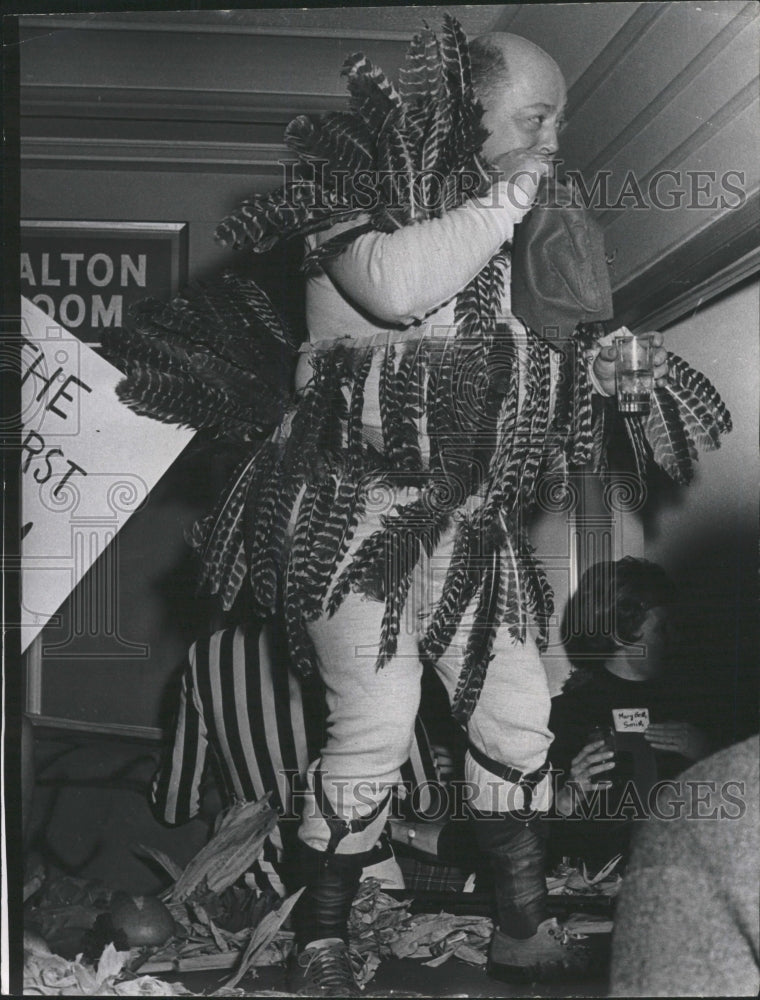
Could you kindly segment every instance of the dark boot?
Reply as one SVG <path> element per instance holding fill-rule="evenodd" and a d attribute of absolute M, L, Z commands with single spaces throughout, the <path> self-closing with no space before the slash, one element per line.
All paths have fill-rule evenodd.
<path fill-rule="evenodd" d="M 291 966 L 291 987 L 300 996 L 327 997 L 361 997 L 348 951 L 348 921 L 352 903 L 356 894 L 366 855 L 337 855 L 318 851 L 298 841 L 299 880 L 306 888 L 294 911 L 294 922 L 296 934 L 296 954 Z"/>
<path fill-rule="evenodd" d="M 299 884 L 306 888 L 294 911 L 294 917 L 297 943 L 302 947 L 315 940 L 335 938 L 348 942 L 348 920 L 352 904 L 358 889 L 366 855 L 332 854 L 311 848 L 299 840 L 297 847 Z"/>
<path fill-rule="evenodd" d="M 492 977 L 507 982 L 547 982 L 586 975 L 591 967 L 591 956 L 586 940 L 563 932 L 554 920 L 549 919 L 545 878 L 545 826 L 539 817 L 527 819 L 505 814 L 496 816 L 477 815 L 475 819 L 476 839 L 488 862 L 494 884 L 497 925 L 490 947 L 487 970 Z"/>
<path fill-rule="evenodd" d="M 497 924 L 502 931 L 518 938 L 527 938 L 536 932 L 539 925 L 548 915 L 545 879 L 545 846 L 544 825 L 538 817 L 520 818 L 509 813 L 490 815 L 474 813 L 476 841 L 488 864 L 494 889 Z"/>
<path fill-rule="evenodd" d="M 296 951 L 290 965 L 290 987 L 296 996 L 305 997 L 344 998 L 357 998 L 363 996 L 355 976 L 348 945 L 338 939 L 324 939 Z"/>
<path fill-rule="evenodd" d="M 561 926 L 555 918 L 547 918 L 538 927 L 535 933 L 529 938 L 517 939 L 496 928 L 489 950 L 487 966 L 487 974 L 495 979 L 509 983 L 547 983 L 556 982 L 567 983 L 587 978 L 595 971 L 595 958 L 588 936 L 575 933 Z"/>

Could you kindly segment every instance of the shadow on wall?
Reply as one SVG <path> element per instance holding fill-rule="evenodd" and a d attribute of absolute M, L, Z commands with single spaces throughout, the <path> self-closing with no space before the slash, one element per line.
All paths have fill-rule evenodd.
<path fill-rule="evenodd" d="M 138 845 L 145 844 L 163 851 L 181 865 L 185 865 L 207 840 L 211 822 L 206 814 L 179 828 L 168 828 L 153 819 L 148 802 L 148 788 L 157 764 L 158 750 L 121 741 L 89 741 L 83 744 L 42 739 L 37 741 L 35 751 L 37 778 L 29 834 L 30 856 L 26 864 L 43 863 L 50 877 L 68 875 L 80 879 L 98 879 L 111 889 L 123 889 L 135 894 L 157 893 L 167 886 L 167 876 L 141 855 Z"/>
<path fill-rule="evenodd" d="M 757 709 L 758 681 L 757 652 L 760 639 L 757 610 L 757 535 L 747 531 L 733 532 L 725 524 L 682 551 L 678 560 L 672 564 L 672 572 L 680 584 L 682 599 L 683 632 L 687 657 L 684 663 L 684 681 L 705 689 L 705 695 L 713 701 L 726 744 L 742 740 L 758 730 Z"/>
<path fill-rule="evenodd" d="M 695 505 L 688 489 L 674 485 L 665 475 L 655 475 L 650 482 L 650 500 L 642 513 L 648 557 L 662 563 L 679 587 L 679 615 L 683 642 L 682 681 L 715 706 L 716 720 L 725 744 L 737 742 L 757 731 L 758 660 L 757 651 L 760 646 L 760 624 L 758 620 L 758 533 L 748 512 L 737 511 L 727 502 L 722 517 L 718 508 Z M 696 475 L 706 477 L 711 473 L 701 468 Z"/>
<path fill-rule="evenodd" d="M 732 414 L 734 427 L 717 451 L 701 455 L 689 487 L 675 487 L 662 475 L 651 481 L 651 499 L 643 512 L 646 557 L 662 564 L 680 586 L 683 597 L 684 639 L 690 656 L 686 668 L 686 683 L 709 682 L 717 698 L 716 709 L 724 713 L 726 743 L 756 732 L 758 621 L 758 533 L 760 458 L 758 451 L 760 348 L 758 325 L 760 288 L 756 274 L 664 331 L 666 347 L 684 358 L 713 382 Z"/>

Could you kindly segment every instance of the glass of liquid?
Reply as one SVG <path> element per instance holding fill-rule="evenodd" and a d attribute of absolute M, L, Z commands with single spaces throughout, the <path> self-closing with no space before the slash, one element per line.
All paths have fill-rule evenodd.
<path fill-rule="evenodd" d="M 650 398 L 654 383 L 653 370 L 653 362 L 654 348 L 651 334 L 634 335 L 625 329 L 616 335 L 615 341 L 617 352 L 615 364 L 618 407 L 621 412 L 631 414 L 647 414 L 650 409 Z"/>

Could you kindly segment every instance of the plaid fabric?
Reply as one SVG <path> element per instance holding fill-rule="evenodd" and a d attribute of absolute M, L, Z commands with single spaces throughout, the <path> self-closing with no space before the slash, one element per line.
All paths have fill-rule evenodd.
<path fill-rule="evenodd" d="M 469 874 L 458 868 L 437 863 L 424 861 L 408 856 L 400 856 L 397 852 L 397 860 L 404 876 L 407 890 L 414 892 L 461 892 L 465 884 Z"/>

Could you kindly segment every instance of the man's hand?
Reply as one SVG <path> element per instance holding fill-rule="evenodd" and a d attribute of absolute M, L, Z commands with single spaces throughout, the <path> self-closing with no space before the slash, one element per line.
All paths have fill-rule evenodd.
<path fill-rule="evenodd" d="M 513 183 L 521 189 L 531 202 L 535 199 L 541 179 L 549 176 L 552 170 L 552 158 L 523 149 L 516 149 L 498 156 L 493 164 L 501 175 L 500 180 Z"/>
<path fill-rule="evenodd" d="M 706 736 L 698 728 L 687 722 L 651 723 L 644 733 L 645 739 L 657 750 L 676 753 L 692 761 L 698 761 L 708 754 L 708 742 Z"/>
<path fill-rule="evenodd" d="M 594 373 L 605 393 L 609 395 L 614 395 L 616 391 L 615 372 L 615 359 L 618 352 L 614 342 L 610 345 L 602 347 L 593 364 Z M 654 356 L 654 376 L 655 384 L 662 384 L 668 373 L 668 365 L 667 352 L 663 346 L 663 335 L 659 332 L 651 332 L 655 349 Z"/>

